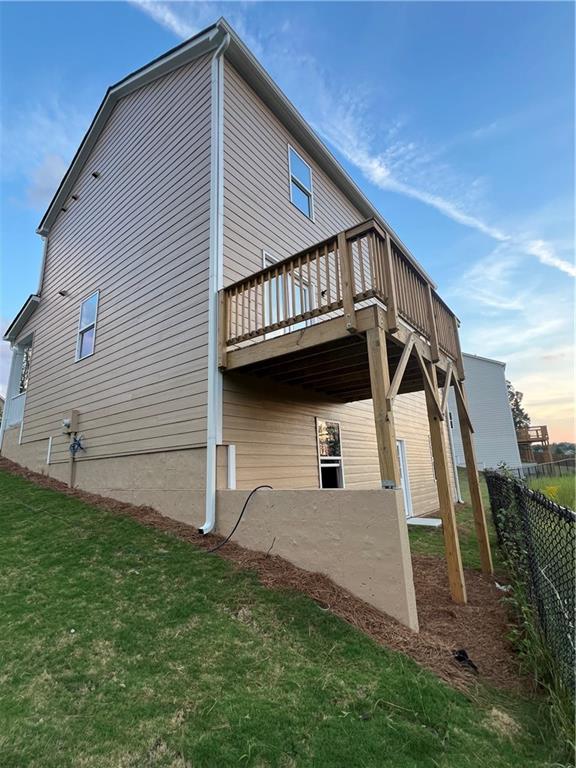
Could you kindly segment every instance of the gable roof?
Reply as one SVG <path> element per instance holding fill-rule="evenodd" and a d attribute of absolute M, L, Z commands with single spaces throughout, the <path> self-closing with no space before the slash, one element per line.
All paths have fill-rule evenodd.
<path fill-rule="evenodd" d="M 37 233 L 46 237 L 70 194 L 115 105 L 119 99 L 216 48 L 224 36 L 216 24 L 211 26 L 142 67 L 108 88 L 104 97 L 87 131 L 37 229 Z"/>
<path fill-rule="evenodd" d="M 28 298 L 14 319 L 10 324 L 4 333 L 3 340 L 8 341 L 11 343 L 15 342 L 17 338 L 30 318 L 36 310 L 40 301 L 40 296 L 36 294 L 32 294 Z"/>
<path fill-rule="evenodd" d="M 505 362 L 477 355 L 470 353 L 462 353 L 462 358 L 468 358 L 478 360 L 484 362 L 490 363 L 496 365 L 505 367 L 506 363 Z"/>
<path fill-rule="evenodd" d="M 71 193 L 82 169 L 117 101 L 125 95 L 213 50 L 228 38 L 228 45 L 224 55 L 307 152 L 344 193 L 366 219 L 375 219 L 389 234 L 402 250 L 418 272 L 436 288 L 434 282 L 376 208 L 370 202 L 302 116 L 277 85 L 224 18 L 220 18 L 216 23 L 132 73 L 109 88 L 61 183 L 37 229 L 38 234 L 46 236 Z"/>

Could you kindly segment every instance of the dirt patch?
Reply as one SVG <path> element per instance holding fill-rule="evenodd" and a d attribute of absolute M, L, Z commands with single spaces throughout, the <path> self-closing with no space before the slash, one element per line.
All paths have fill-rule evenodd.
<path fill-rule="evenodd" d="M 495 732 L 502 737 L 512 738 L 518 735 L 521 729 L 519 724 L 507 713 L 494 707 L 490 711 L 486 724 L 489 729 Z"/>
<path fill-rule="evenodd" d="M 512 648 L 505 638 L 510 624 L 501 597 L 492 580 L 477 571 L 465 570 L 469 603 L 465 606 L 455 605 L 450 598 L 444 560 L 430 556 L 412 556 L 421 632 L 416 634 L 387 615 L 352 595 L 323 575 L 302 570 L 279 556 L 245 549 L 231 540 L 216 554 L 240 567 L 256 571 L 262 584 L 270 588 L 288 588 L 301 592 L 386 647 L 403 652 L 453 686 L 461 690 L 467 689 L 478 679 L 501 688 L 524 691 L 529 683 L 519 673 Z M 52 489 L 106 511 L 133 518 L 144 525 L 168 532 L 203 549 L 210 549 L 222 541 L 222 537 L 202 534 L 195 528 L 162 515 L 150 507 L 140 507 L 77 489 L 71 489 L 59 481 L 31 471 L 7 459 L 0 457 L 0 469 L 22 477 L 42 487 Z M 453 652 L 464 648 L 479 672 L 454 660 Z"/>

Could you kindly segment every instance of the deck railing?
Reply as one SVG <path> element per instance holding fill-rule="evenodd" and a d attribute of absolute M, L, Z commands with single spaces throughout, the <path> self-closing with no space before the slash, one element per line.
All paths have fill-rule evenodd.
<path fill-rule="evenodd" d="M 517 438 L 517 442 L 544 442 L 549 440 L 547 426 L 542 425 L 540 426 L 535 426 L 523 427 L 516 430 Z"/>
<path fill-rule="evenodd" d="M 435 359 L 441 350 L 458 363 L 461 359 L 458 335 L 458 320 L 437 294 L 430 283 L 398 245 L 375 221 L 370 220 L 257 272 L 225 288 L 220 295 L 220 342 L 223 350 L 250 340 L 279 333 L 283 329 L 296 330 L 322 316 L 335 316 L 344 314 L 349 330 L 354 330 L 355 310 L 368 300 L 377 299 L 386 307 L 389 330 L 394 331 L 400 318 L 429 342 Z"/>

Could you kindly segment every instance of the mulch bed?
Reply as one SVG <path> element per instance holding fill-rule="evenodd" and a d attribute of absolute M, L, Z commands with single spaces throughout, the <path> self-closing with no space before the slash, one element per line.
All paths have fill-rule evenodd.
<path fill-rule="evenodd" d="M 466 569 L 465 573 L 469 603 L 465 606 L 457 605 L 450 600 L 445 562 L 440 558 L 418 555 L 412 557 L 420 627 L 418 635 L 392 618 L 354 596 L 322 574 L 312 573 L 299 568 L 279 556 L 250 550 L 230 541 L 216 554 L 241 568 L 255 571 L 263 585 L 270 588 L 287 588 L 302 592 L 330 611 L 386 647 L 404 653 L 454 687 L 464 691 L 470 689 L 476 679 L 507 690 L 526 691 L 530 683 L 520 674 L 513 650 L 506 638 L 510 625 L 505 607 L 493 580 L 476 571 Z M 222 541 L 222 537 L 214 535 L 205 536 L 193 527 L 164 516 L 150 507 L 137 506 L 69 487 L 59 481 L 31 471 L 7 459 L 0 457 L 0 469 L 22 477 L 36 484 L 78 499 L 105 511 L 133 518 L 142 524 L 170 533 L 203 549 L 210 549 Z M 454 660 L 453 651 L 464 648 L 478 669 L 478 674 Z"/>

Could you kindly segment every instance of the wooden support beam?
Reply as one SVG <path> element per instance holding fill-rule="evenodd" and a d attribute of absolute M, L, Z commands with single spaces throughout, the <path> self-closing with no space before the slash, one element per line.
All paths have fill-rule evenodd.
<path fill-rule="evenodd" d="M 456 398 L 457 403 L 459 403 L 462 409 L 463 415 L 466 421 L 468 427 L 471 433 L 474 433 L 473 425 L 470 417 L 464 392 L 462 382 L 457 381 L 456 377 L 453 377 L 453 381 Z"/>
<path fill-rule="evenodd" d="M 386 331 L 377 324 L 376 327 L 369 329 L 366 334 L 370 374 L 371 392 L 373 405 L 381 480 L 383 488 L 401 488 L 401 482 L 393 414 L 387 409 L 386 400 L 386 395 L 390 388 L 390 381 L 386 343 Z"/>
<path fill-rule="evenodd" d="M 442 523 L 450 591 L 452 599 L 458 604 L 466 604 L 467 598 L 456 520 L 450 485 L 448 460 L 443 437 L 443 423 L 438 415 L 437 409 L 438 405 L 437 398 L 427 387 L 425 390 L 433 458 L 436 477 L 440 512 Z M 437 392 L 437 379 L 434 365 L 429 365 L 429 378 Z"/>
<path fill-rule="evenodd" d="M 354 272 L 350 245 L 346 237 L 346 233 L 342 232 L 338 234 L 337 243 L 342 286 L 342 295 L 344 316 L 347 330 L 352 333 L 356 332 L 357 328 L 355 307 L 354 302 Z"/>
<path fill-rule="evenodd" d="M 242 348 L 228 351 L 227 356 L 227 370 L 237 369 L 303 350 L 309 349 L 315 346 L 350 337 L 347 331 L 345 318 L 341 316 L 313 324 L 304 328 L 269 339 L 259 341 Z M 356 311 L 357 332 L 361 333 L 374 326 L 374 307 L 367 307 Z"/>
<path fill-rule="evenodd" d="M 440 358 L 440 354 L 437 329 L 433 306 L 432 291 L 430 284 L 427 284 L 426 289 L 426 304 L 428 320 L 430 331 L 430 343 L 432 362 L 437 363 Z"/>
<path fill-rule="evenodd" d="M 493 574 L 493 565 L 489 539 L 485 512 L 483 504 L 478 474 L 474 442 L 469 423 L 469 417 L 465 400 L 465 394 L 462 389 L 461 396 L 456 397 L 461 436 L 464 454 L 475 527 L 480 553 L 482 572 L 488 574 Z"/>
<path fill-rule="evenodd" d="M 393 401 L 399 390 L 415 341 L 415 334 L 412 333 L 409 338 L 403 350 L 391 384 L 386 396 L 386 404 L 388 412 L 392 410 Z"/>
<path fill-rule="evenodd" d="M 395 279 L 394 273 L 391 238 L 387 234 L 383 250 L 384 272 L 386 284 L 386 306 L 387 330 L 391 333 L 397 332 L 399 326 Z"/>
<path fill-rule="evenodd" d="M 444 413 L 441 408 L 437 383 L 435 365 L 431 365 L 424 360 L 417 346 L 415 348 L 417 361 L 422 373 L 424 389 L 430 398 L 431 405 L 434 409 L 437 417 L 440 421 L 444 421 Z"/>
<path fill-rule="evenodd" d="M 453 371 L 453 366 L 451 361 L 449 361 L 445 376 L 445 380 L 443 392 L 442 396 L 441 409 L 445 419 L 446 416 L 448 399 L 450 388 Z"/>

